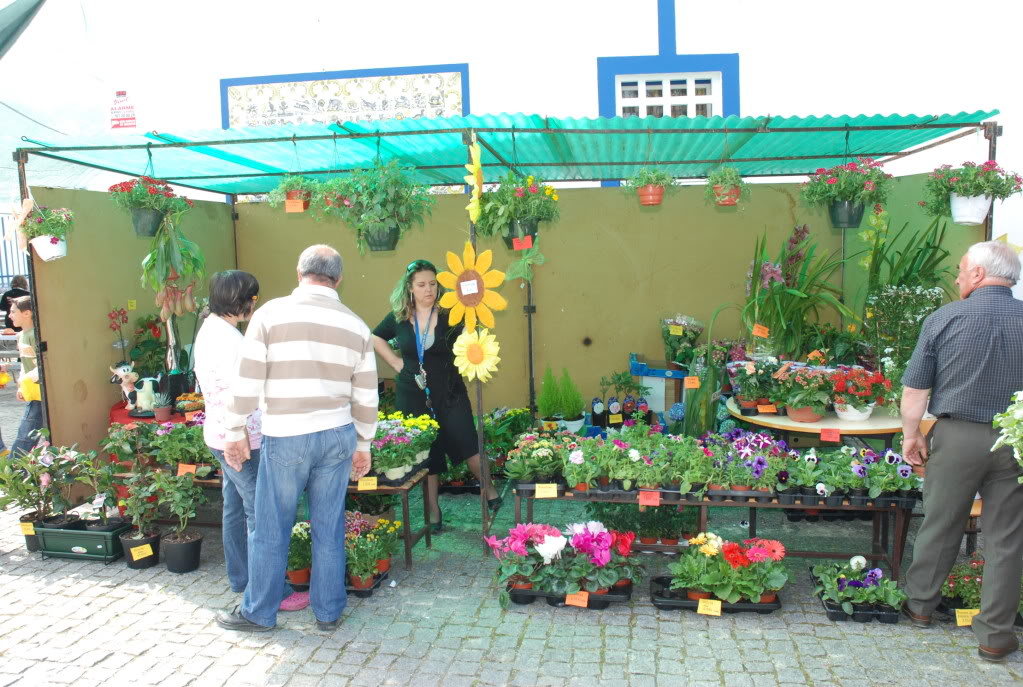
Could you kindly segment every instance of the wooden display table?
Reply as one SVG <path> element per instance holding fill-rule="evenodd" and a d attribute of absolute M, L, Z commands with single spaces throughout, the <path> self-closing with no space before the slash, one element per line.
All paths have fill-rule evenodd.
<path fill-rule="evenodd" d="M 892 448 L 895 435 L 902 432 L 901 416 L 888 414 L 885 410 L 876 410 L 870 418 L 864 421 L 845 421 L 832 414 L 827 414 L 822 420 L 812 423 L 797 422 L 787 417 L 774 414 L 760 414 L 753 416 L 743 416 L 734 398 L 728 398 L 726 405 L 728 412 L 735 418 L 754 425 L 774 430 L 782 434 L 787 443 L 791 443 L 791 434 L 796 433 L 820 435 L 823 429 L 837 430 L 841 436 L 856 436 L 883 440 L 886 449 Z"/>
<path fill-rule="evenodd" d="M 774 495 L 769 502 L 745 502 L 734 500 L 711 501 L 707 500 L 688 501 L 683 493 L 678 501 L 663 501 L 666 492 L 660 489 L 662 497 L 661 505 L 693 506 L 699 508 L 698 531 L 708 531 L 709 507 L 728 507 L 749 508 L 749 538 L 757 537 L 757 513 L 758 509 L 815 510 L 867 512 L 873 513 L 871 551 L 864 553 L 853 551 L 831 552 L 826 551 L 794 550 L 787 551 L 787 556 L 812 558 L 848 558 L 855 555 L 862 555 L 869 560 L 885 562 L 889 567 L 893 579 L 898 580 L 908 532 L 908 524 L 913 509 L 892 504 L 886 505 L 852 506 L 846 498 L 840 506 L 792 504 L 780 504 Z M 638 504 L 638 493 L 591 490 L 586 492 L 567 491 L 556 498 L 560 500 L 570 501 Z M 527 500 L 527 522 L 533 520 L 534 491 L 515 489 L 515 524 L 521 523 L 521 500 Z M 642 551 L 681 551 L 684 545 L 642 545 L 637 540 L 633 548 Z M 889 549 L 889 521 L 894 516 L 895 521 L 890 554 Z M 750 498 L 751 492 L 736 492 L 740 498 Z"/>

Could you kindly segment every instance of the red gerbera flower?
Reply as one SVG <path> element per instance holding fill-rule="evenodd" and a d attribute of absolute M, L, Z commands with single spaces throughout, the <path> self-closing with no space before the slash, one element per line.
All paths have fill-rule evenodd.
<path fill-rule="evenodd" d="M 722 548 L 722 553 L 727 563 L 734 569 L 741 567 L 749 567 L 750 561 L 746 555 L 745 550 L 740 545 L 733 542 L 726 542 Z"/>

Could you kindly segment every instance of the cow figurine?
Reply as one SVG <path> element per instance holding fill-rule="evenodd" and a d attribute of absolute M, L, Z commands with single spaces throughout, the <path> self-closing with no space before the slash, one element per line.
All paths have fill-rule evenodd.
<path fill-rule="evenodd" d="M 140 379 L 138 373 L 133 370 L 133 362 L 120 362 L 117 366 L 109 368 L 112 373 L 111 384 L 120 384 L 123 398 L 127 410 L 137 410 L 141 412 L 153 411 L 156 398 L 156 392 L 159 382 L 159 378 L 144 378 Z"/>

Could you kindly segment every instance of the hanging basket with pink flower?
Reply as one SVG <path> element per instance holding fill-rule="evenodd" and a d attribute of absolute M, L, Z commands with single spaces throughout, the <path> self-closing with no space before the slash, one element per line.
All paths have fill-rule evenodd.
<path fill-rule="evenodd" d="M 819 167 L 802 186 L 801 197 L 805 204 L 812 207 L 827 205 L 832 224 L 836 228 L 857 228 L 861 222 L 866 204 L 885 204 L 892 187 L 892 176 L 881 169 L 882 164 L 870 158 L 857 158 L 856 161 L 838 165 L 829 169 Z"/>
<path fill-rule="evenodd" d="M 74 218 L 72 211 L 66 208 L 51 208 L 43 206 L 35 206 L 25 219 L 21 229 L 28 243 L 32 245 L 40 259 L 48 262 L 67 256 L 67 237 L 73 228 Z"/>
<path fill-rule="evenodd" d="M 970 162 L 964 162 L 962 167 L 954 168 L 946 164 L 934 170 L 929 174 L 924 186 L 924 200 L 917 202 L 930 216 L 951 216 L 955 223 L 968 226 L 983 224 L 995 198 L 1003 200 L 1023 190 L 1023 178 L 1018 174 L 1006 172 L 992 159 L 980 165 Z"/>

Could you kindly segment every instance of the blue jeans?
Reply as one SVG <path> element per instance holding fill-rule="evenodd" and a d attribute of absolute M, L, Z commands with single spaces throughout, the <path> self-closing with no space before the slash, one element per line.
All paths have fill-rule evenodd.
<path fill-rule="evenodd" d="M 255 507 L 255 495 L 260 456 L 258 448 L 250 451 L 251 458 L 242 465 L 241 471 L 236 471 L 227 464 L 222 451 L 209 447 L 211 452 L 221 464 L 222 476 L 223 515 L 222 519 L 224 552 L 229 583 L 233 592 L 242 593 L 248 585 L 248 555 L 247 540 L 252 534 L 256 526 Z"/>
<path fill-rule="evenodd" d="M 41 401 L 31 401 L 26 404 L 26 408 L 19 428 L 17 438 L 11 448 L 12 455 L 18 455 L 31 451 L 39 438 L 32 434 L 43 426 Z"/>
<path fill-rule="evenodd" d="M 345 535 L 344 503 L 352 465 L 351 459 L 356 445 L 356 434 L 353 424 L 309 434 L 287 437 L 264 436 L 256 489 L 256 527 L 248 542 L 250 579 L 244 594 L 241 610 L 242 615 L 252 622 L 269 627 L 275 626 L 278 607 L 283 595 L 291 530 L 294 523 L 299 496 L 306 489 L 310 505 L 313 560 L 310 601 L 315 616 L 319 621 L 330 622 L 338 619 L 346 604 L 344 539 Z"/>

